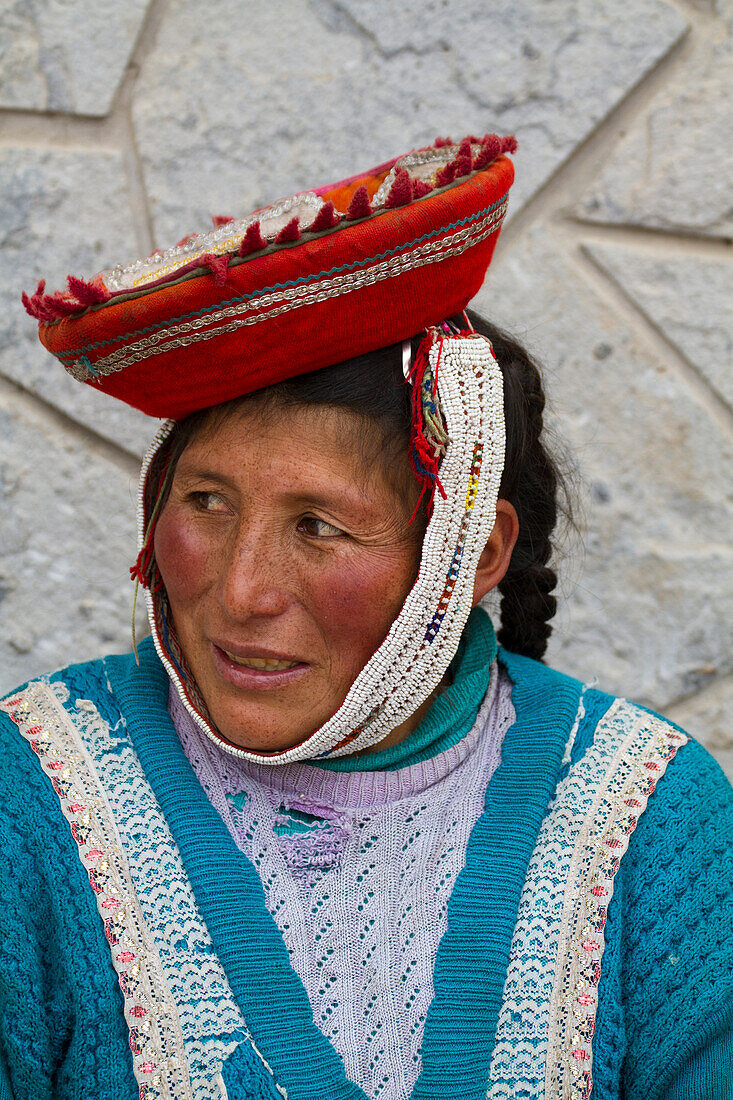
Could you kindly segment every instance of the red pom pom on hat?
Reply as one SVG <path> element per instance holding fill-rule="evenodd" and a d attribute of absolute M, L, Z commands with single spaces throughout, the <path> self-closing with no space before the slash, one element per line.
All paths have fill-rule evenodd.
<path fill-rule="evenodd" d="M 340 220 L 332 201 L 328 201 L 323 204 L 309 228 L 309 232 L 319 232 L 334 228 Z"/>
<path fill-rule="evenodd" d="M 294 242 L 300 239 L 301 234 L 298 216 L 291 219 L 280 231 L 275 238 L 275 243 L 280 244 Z"/>
<path fill-rule="evenodd" d="M 346 214 L 346 219 L 350 221 L 369 217 L 372 211 L 368 193 L 366 186 L 362 184 L 355 191 L 351 199 Z"/>
<path fill-rule="evenodd" d="M 259 221 L 255 221 L 248 226 L 241 243 L 238 254 L 241 256 L 245 256 L 257 251 L 264 250 L 267 246 L 267 242 L 262 235 Z"/>
<path fill-rule="evenodd" d="M 89 306 L 101 303 L 107 301 L 111 294 L 103 287 L 73 276 L 69 274 L 67 280 L 70 292 L 82 305 Z"/>
<path fill-rule="evenodd" d="M 411 179 L 407 170 L 403 169 L 397 169 L 395 177 L 385 202 L 385 206 L 389 208 L 395 208 L 405 205 L 411 201 L 413 197 L 413 192 Z"/>

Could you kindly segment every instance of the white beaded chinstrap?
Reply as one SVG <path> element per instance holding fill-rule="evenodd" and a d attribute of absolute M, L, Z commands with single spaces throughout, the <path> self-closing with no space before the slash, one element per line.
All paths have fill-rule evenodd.
<path fill-rule="evenodd" d="M 470 609 L 478 560 L 493 529 L 505 453 L 505 434 L 502 374 L 488 339 L 474 332 L 451 337 L 440 332 L 430 348 L 429 358 L 449 438 L 439 471 L 445 499 L 436 490 L 432 515 L 425 534 L 418 576 L 388 634 L 355 681 L 340 709 L 304 742 L 275 756 L 267 756 L 225 743 L 201 714 L 193 707 L 159 637 L 151 592 L 145 592 L 154 644 L 187 710 L 203 731 L 225 751 L 248 760 L 273 764 L 346 755 L 377 743 L 415 711 L 438 686 L 456 652 Z M 139 546 L 145 538 L 144 485 L 151 460 L 173 427 L 173 421 L 162 425 L 142 463 L 138 512 Z"/>

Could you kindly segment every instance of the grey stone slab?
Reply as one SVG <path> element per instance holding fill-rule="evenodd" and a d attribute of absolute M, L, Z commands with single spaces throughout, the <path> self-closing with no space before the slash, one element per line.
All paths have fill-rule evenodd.
<path fill-rule="evenodd" d="M 283 195 L 347 175 L 447 133 L 455 138 L 468 132 L 516 132 L 519 138 L 518 179 L 510 208 L 517 210 L 684 31 L 684 19 L 661 0 L 563 0 L 547 6 L 528 0 L 393 4 L 384 0 L 332 4 L 324 0 L 295 8 L 284 0 L 251 0 L 245 29 L 237 0 L 220 0 L 214 16 L 195 0 L 180 0 L 166 13 L 155 46 L 145 60 L 134 98 L 134 119 L 159 245 L 167 245 L 188 231 L 206 226 L 210 214 L 240 214 Z"/>
<path fill-rule="evenodd" d="M 559 241 L 540 227 L 525 236 L 511 252 L 500 257 L 476 301 L 486 315 L 515 332 L 545 362 L 551 426 L 575 456 L 579 480 L 578 511 L 584 541 L 571 540 L 560 560 L 560 611 L 550 653 L 552 663 L 586 680 L 597 674 L 604 688 L 651 703 L 658 709 L 733 670 L 733 444 L 670 365 L 653 354 L 643 334 L 612 313 L 591 288 L 584 273 L 563 255 Z"/>
<path fill-rule="evenodd" d="M 72 662 L 130 648 L 130 612 L 133 588 L 127 570 L 135 555 L 135 481 L 109 461 L 81 447 L 73 436 L 49 426 L 43 418 L 28 415 L 0 394 L 0 523 L 3 551 L 0 561 L 0 692 L 5 692 L 28 678 Z"/>
<path fill-rule="evenodd" d="M 21 290 L 33 291 L 39 277 L 46 277 L 49 290 L 64 287 L 67 273 L 88 276 L 110 264 L 136 255 L 131 209 L 125 191 L 121 158 L 116 152 L 66 151 L 7 147 L 0 149 L 0 319 L 0 372 L 98 433 L 134 452 L 143 452 L 158 422 L 71 379 L 37 339 L 37 323 L 25 313 L 20 300 Z"/>
<path fill-rule="evenodd" d="M 733 5 L 726 4 L 726 20 L 717 22 L 713 31 L 701 39 L 682 72 L 667 86 L 632 127 L 577 209 L 579 216 L 594 221 L 687 232 L 728 239 L 733 232 L 733 207 L 730 184 L 733 173 L 733 145 L 730 136 L 733 131 Z"/>
<path fill-rule="evenodd" d="M 733 680 L 727 679 L 715 683 L 705 690 L 680 702 L 670 709 L 668 716 L 704 744 L 720 763 L 729 779 L 733 783 L 733 729 L 730 718 L 733 707 Z"/>
<path fill-rule="evenodd" d="M 733 263 L 688 255 L 670 259 L 616 246 L 588 246 L 588 252 L 617 282 L 667 338 L 677 345 L 680 351 L 726 402 L 733 408 Z"/>
<path fill-rule="evenodd" d="M 517 209 L 537 190 L 608 112 L 669 49 L 684 31 L 685 21 L 667 5 L 656 0 L 600 0 L 556 0 L 551 4 L 539 4 L 531 0 L 500 0 L 489 5 L 482 0 L 396 4 L 389 0 L 339 0 L 337 8 L 348 12 L 355 23 L 373 37 L 383 54 L 404 66 L 433 46 L 432 66 L 467 90 L 473 101 L 484 109 L 485 127 L 519 136 L 518 177 L 513 197 L 513 210 Z"/>
<path fill-rule="evenodd" d="M 123 4 L 109 0 L 0 0 L 0 107 L 69 112 L 82 115 L 102 116 L 108 113 L 144 18 L 148 0 L 124 0 Z"/>

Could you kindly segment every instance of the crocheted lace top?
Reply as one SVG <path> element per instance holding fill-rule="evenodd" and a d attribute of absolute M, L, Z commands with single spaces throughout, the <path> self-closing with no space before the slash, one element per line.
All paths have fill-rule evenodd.
<path fill-rule="evenodd" d="M 433 993 L 433 970 L 438 944 L 447 926 L 447 904 L 457 875 L 464 865 L 468 838 L 483 809 L 486 787 L 498 763 L 503 735 L 515 718 L 509 678 L 494 660 L 487 693 L 471 729 L 462 739 L 431 757 L 395 770 L 339 772 L 299 763 L 276 767 L 247 762 L 222 752 L 198 728 L 172 690 L 169 707 L 183 746 L 209 799 L 221 815 L 235 842 L 259 871 L 268 907 L 283 936 L 292 964 L 307 991 L 316 1024 L 340 1054 L 348 1076 L 374 1100 L 402 1100 L 410 1094 L 420 1071 L 423 1028 Z"/>

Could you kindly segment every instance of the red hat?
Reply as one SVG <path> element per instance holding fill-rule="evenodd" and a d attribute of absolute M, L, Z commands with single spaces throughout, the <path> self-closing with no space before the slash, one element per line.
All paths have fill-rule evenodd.
<path fill-rule="evenodd" d="M 339 183 L 304 192 L 238 220 L 219 218 L 210 233 L 189 236 L 172 248 L 135 263 L 102 272 L 89 282 L 69 276 L 68 291 L 48 295 L 42 282 L 33 296 L 22 295 L 28 313 L 39 319 L 39 338 L 72 376 L 151 415 L 175 419 L 275 383 L 395 343 L 464 309 L 484 281 L 505 212 L 514 167 L 504 154 L 517 148 L 514 138 L 468 137 L 456 145 L 445 139 Z"/>

